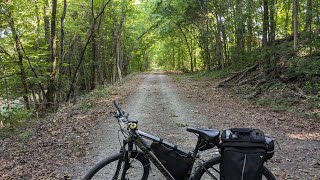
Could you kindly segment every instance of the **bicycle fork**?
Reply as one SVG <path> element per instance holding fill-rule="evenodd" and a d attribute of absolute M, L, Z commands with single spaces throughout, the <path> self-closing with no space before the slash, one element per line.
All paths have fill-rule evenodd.
<path fill-rule="evenodd" d="M 121 180 L 125 180 L 126 173 L 130 166 L 129 160 L 131 155 L 131 153 L 130 148 L 132 151 L 132 146 L 131 144 L 131 149 L 129 145 L 129 149 L 130 150 L 126 151 L 125 146 L 128 144 L 127 141 L 124 140 L 123 142 L 123 146 L 121 148 L 120 153 L 123 153 L 123 158 L 118 160 L 116 171 L 112 179 L 113 180 L 117 180 L 121 169 L 123 169 L 122 173 L 121 174 Z"/>

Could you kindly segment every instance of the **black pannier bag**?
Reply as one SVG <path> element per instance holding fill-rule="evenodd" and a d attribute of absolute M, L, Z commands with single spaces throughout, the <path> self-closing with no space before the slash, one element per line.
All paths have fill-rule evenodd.
<path fill-rule="evenodd" d="M 151 146 L 151 149 L 164 166 L 176 180 L 185 180 L 190 172 L 192 168 L 194 161 L 189 154 L 184 154 L 186 153 L 181 152 L 175 148 L 170 147 L 160 142 L 152 142 Z"/>
<path fill-rule="evenodd" d="M 231 128 L 223 131 L 221 137 L 221 145 L 220 147 L 222 159 L 220 165 L 220 180 L 262 180 L 262 175 L 263 165 L 266 160 L 271 158 L 273 154 L 274 147 L 274 143 L 272 139 L 266 136 L 265 136 L 263 132 L 257 129 L 245 128 Z"/>

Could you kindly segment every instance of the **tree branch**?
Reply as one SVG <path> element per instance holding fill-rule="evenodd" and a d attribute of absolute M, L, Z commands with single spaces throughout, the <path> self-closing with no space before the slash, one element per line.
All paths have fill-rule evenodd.
<path fill-rule="evenodd" d="M 136 39 L 136 40 L 140 40 L 143 36 L 150 32 L 154 29 L 158 27 L 161 23 L 163 21 L 164 17 L 161 18 L 161 19 L 156 22 L 152 25 L 146 30 L 137 38 Z"/>
<path fill-rule="evenodd" d="M 35 77 L 35 78 L 39 80 L 38 76 L 34 68 L 33 67 L 29 58 L 26 54 L 25 49 L 24 51 L 24 47 L 20 41 L 21 45 L 21 48 L 28 62 L 29 66 L 31 69 Z M 45 91 L 44 88 L 40 82 L 38 82 L 38 84 L 42 93 L 43 93 L 44 97 L 47 98 L 45 95 Z"/>
<path fill-rule="evenodd" d="M 70 100 L 71 94 L 74 90 L 74 88 L 76 80 L 77 75 L 82 63 L 84 59 L 85 52 L 87 47 L 91 41 L 94 31 L 95 25 L 97 20 L 103 13 L 106 7 L 111 1 L 112 0 L 108 0 L 108 2 L 106 2 L 102 8 L 99 14 L 95 17 L 94 18 L 93 22 L 90 28 L 90 34 L 81 53 L 81 56 L 78 64 L 75 71 L 74 72 L 72 78 L 71 84 L 67 95 L 66 102 L 68 102 Z"/>

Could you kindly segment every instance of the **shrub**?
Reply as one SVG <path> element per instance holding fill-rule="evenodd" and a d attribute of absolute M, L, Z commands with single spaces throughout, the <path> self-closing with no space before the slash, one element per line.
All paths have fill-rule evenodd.
<path fill-rule="evenodd" d="M 87 110 L 94 107 L 97 100 L 101 98 L 111 97 L 109 96 L 113 93 L 114 89 L 113 87 L 106 87 L 108 88 L 102 87 L 98 87 L 100 88 L 95 89 L 89 93 L 85 94 L 82 100 L 81 107 L 83 110 Z"/>
<path fill-rule="evenodd" d="M 11 128 L 16 128 L 18 127 L 33 116 L 34 115 L 33 111 L 29 110 L 28 110 L 20 103 L 15 102 L 8 107 L 2 107 L 2 109 L 0 111 L 0 119 L 4 124 L 4 126 L 7 126 Z"/>

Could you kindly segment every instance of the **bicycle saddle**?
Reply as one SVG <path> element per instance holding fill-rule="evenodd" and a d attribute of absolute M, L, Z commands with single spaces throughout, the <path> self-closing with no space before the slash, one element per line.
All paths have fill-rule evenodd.
<path fill-rule="evenodd" d="M 218 137 L 219 139 L 220 131 L 217 129 L 202 129 L 189 127 L 188 129 L 187 127 L 187 131 L 190 132 L 198 134 L 200 136 L 206 140 L 210 142 L 215 141 Z"/>

